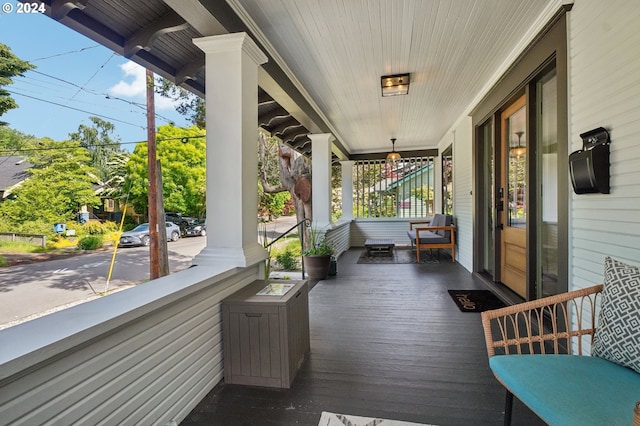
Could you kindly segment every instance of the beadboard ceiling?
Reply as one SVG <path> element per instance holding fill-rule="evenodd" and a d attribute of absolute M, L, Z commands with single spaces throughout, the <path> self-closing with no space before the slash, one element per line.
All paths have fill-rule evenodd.
<path fill-rule="evenodd" d="M 522 49 L 523 39 L 530 38 L 529 30 L 544 15 L 555 11 L 558 2 L 522 0 L 228 0 L 230 4 L 276 54 L 274 56 L 304 90 L 327 121 L 332 131 L 352 154 L 383 150 L 391 148 L 390 138 L 395 137 L 397 150 L 423 149 L 434 147 L 492 78 L 503 62 L 514 55 L 514 49 Z M 380 76 L 410 72 L 410 88 L 407 96 L 381 97 Z"/>
<path fill-rule="evenodd" d="M 76 0 L 70 1 L 36 0 L 46 5 L 47 15 L 140 64 L 200 95 L 205 91 L 204 53 L 192 44 L 192 38 L 241 31 L 247 32 L 270 57 L 260 73 L 259 125 L 273 132 L 302 152 L 312 152 L 307 133 L 330 132 L 336 137 L 334 154 L 343 159 L 356 154 L 383 153 L 391 148 L 390 138 L 396 138 L 397 151 L 425 150 L 436 147 L 458 118 L 472 107 L 559 8 L 564 0 L 226 0 Z M 382 98 L 380 83 L 381 75 L 410 73 L 409 95 Z"/>

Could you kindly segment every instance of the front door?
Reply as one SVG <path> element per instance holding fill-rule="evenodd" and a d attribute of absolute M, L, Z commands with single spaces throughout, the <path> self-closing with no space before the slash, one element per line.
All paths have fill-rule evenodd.
<path fill-rule="evenodd" d="M 500 254 L 501 281 L 520 296 L 526 299 L 527 240 L 526 236 L 527 220 L 527 167 L 526 100 L 524 95 L 504 110 L 500 116 L 501 152 L 501 166 L 499 195 L 501 204 L 500 225 Z"/>

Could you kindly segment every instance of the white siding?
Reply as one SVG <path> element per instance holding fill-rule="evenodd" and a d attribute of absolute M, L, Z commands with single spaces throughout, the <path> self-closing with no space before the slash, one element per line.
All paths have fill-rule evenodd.
<path fill-rule="evenodd" d="M 351 230 L 351 246 L 356 247 L 364 247 L 366 239 L 392 239 L 396 245 L 409 245 L 410 241 L 407 235 L 409 228 L 409 221 L 416 221 L 427 220 L 431 219 L 423 218 L 404 219 L 396 218 L 376 218 L 372 219 L 357 219 L 352 223 Z"/>
<path fill-rule="evenodd" d="M 351 245 L 350 234 L 351 225 L 351 221 L 341 221 L 333 224 L 331 229 L 327 230 L 325 234 L 326 241 L 335 249 L 335 256 L 337 257 L 347 250 L 348 250 Z"/>
<path fill-rule="evenodd" d="M 611 135 L 611 194 L 593 194 L 575 195 L 571 190 L 570 235 L 570 289 L 582 288 L 603 281 L 603 257 L 611 256 L 630 263 L 640 265 L 640 123 L 640 32 L 637 24 L 640 20 L 640 2 L 636 0 L 615 0 L 604 2 L 597 0 L 579 0 L 568 15 L 569 29 L 568 40 L 569 46 L 570 152 L 580 149 L 582 144 L 579 134 L 598 127 L 605 127 Z"/>
<path fill-rule="evenodd" d="M 223 377 L 220 300 L 256 279 L 256 267 L 215 275 L 205 268 L 196 267 L 41 318 L 0 331 L 0 366 L 0 422 L 4 424 L 162 424 L 183 419 L 195 406 Z M 19 335 L 30 335 L 28 341 L 20 340 Z"/>
<path fill-rule="evenodd" d="M 454 189 L 454 215 L 457 227 L 458 262 L 471 272 L 473 268 L 473 197 L 472 193 L 473 185 L 472 136 L 472 121 L 471 117 L 466 117 L 458 124 L 453 133 L 454 139 L 453 154 L 455 163 L 453 171 Z"/>
<path fill-rule="evenodd" d="M 472 190 L 473 186 L 472 149 L 472 119 L 468 115 L 461 118 L 453 128 L 437 145 L 440 153 L 453 144 L 453 214 L 456 226 L 456 234 L 457 246 L 456 250 L 457 262 L 469 271 L 473 270 L 473 199 Z M 440 187 L 438 193 L 440 198 Z"/>

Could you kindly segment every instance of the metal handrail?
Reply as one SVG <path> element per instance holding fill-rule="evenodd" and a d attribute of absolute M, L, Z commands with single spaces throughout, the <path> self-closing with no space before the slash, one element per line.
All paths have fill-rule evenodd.
<path fill-rule="evenodd" d="M 307 227 L 311 227 L 311 221 L 309 218 L 305 218 L 289 228 L 289 229 L 273 240 L 265 246 L 265 249 L 269 247 L 276 242 L 304 223 Z M 301 258 L 302 274 L 302 278 L 304 281 L 305 273 L 304 262 L 302 258 L 302 253 L 304 250 L 304 235 L 305 233 L 301 231 L 299 232 L 301 244 Z"/>

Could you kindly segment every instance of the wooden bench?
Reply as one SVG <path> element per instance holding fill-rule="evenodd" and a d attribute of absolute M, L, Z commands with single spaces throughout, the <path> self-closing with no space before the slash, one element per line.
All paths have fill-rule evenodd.
<path fill-rule="evenodd" d="M 430 222 L 420 221 L 413 221 L 409 223 L 410 229 L 407 233 L 412 245 L 416 247 L 416 255 L 417 263 L 420 263 L 420 251 L 423 249 L 438 249 L 443 248 L 451 250 L 452 261 L 455 262 L 455 227 L 453 224 L 453 219 L 451 215 L 435 214 Z"/>
<path fill-rule="evenodd" d="M 583 338 L 592 343 L 596 328 L 596 301 L 604 288 L 601 284 L 592 287 L 482 313 L 482 321 L 485 335 L 490 367 L 496 378 L 507 389 L 504 424 L 511 424 L 512 404 L 514 395 L 548 424 L 565 426 L 608 425 L 640 426 L 640 374 L 634 370 L 597 356 L 583 356 Z M 547 327 L 539 326 L 544 321 Z"/>

